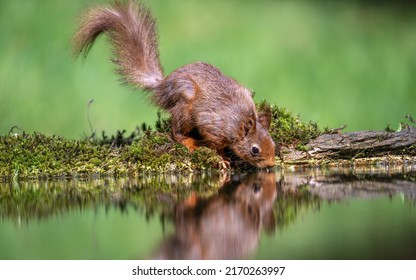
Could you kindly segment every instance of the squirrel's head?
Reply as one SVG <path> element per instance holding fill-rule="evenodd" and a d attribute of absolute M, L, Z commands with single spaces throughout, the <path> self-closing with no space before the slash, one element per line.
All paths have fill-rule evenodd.
<path fill-rule="evenodd" d="M 271 119 L 271 110 L 266 110 L 258 115 L 254 113 L 254 116 L 242 121 L 240 129 L 241 133 L 239 141 L 238 140 L 232 148 L 235 154 L 243 160 L 253 165 L 254 166 L 262 168 L 271 167 L 275 165 L 275 144 L 268 131 L 270 127 Z"/>

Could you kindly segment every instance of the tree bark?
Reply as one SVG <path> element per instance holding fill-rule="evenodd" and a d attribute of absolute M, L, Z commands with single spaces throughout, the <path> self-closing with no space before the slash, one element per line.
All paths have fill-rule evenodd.
<path fill-rule="evenodd" d="M 281 151 L 281 157 L 283 162 L 288 163 L 302 163 L 306 161 L 310 162 L 312 160 L 318 161 L 333 160 L 353 160 L 363 158 L 368 158 L 381 157 L 385 158 L 390 156 L 401 157 L 407 157 L 414 161 L 416 156 L 416 127 L 408 127 L 399 132 L 373 131 L 364 131 L 343 133 L 331 134 L 323 134 L 312 140 L 307 145 L 308 151 L 300 151 L 293 148 L 288 148 Z"/>

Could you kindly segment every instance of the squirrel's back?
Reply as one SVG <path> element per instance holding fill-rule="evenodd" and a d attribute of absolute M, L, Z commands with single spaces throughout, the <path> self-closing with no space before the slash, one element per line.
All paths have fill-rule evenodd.
<path fill-rule="evenodd" d="M 116 1 L 112 6 L 99 6 L 88 11 L 83 17 L 79 29 L 74 36 L 74 52 L 78 55 L 82 53 L 86 55 L 99 35 L 106 33 L 113 47 L 113 56 L 112 60 L 117 66 L 117 70 L 126 83 L 141 88 L 152 91 L 159 86 L 164 77 L 159 57 L 156 26 L 155 21 L 149 10 L 138 1 Z"/>
<path fill-rule="evenodd" d="M 199 62 L 186 65 L 175 70 L 168 76 L 164 77 L 159 57 L 155 20 L 148 9 L 138 1 L 129 0 L 123 1 L 116 1 L 114 4 L 106 7 L 100 6 L 89 10 L 85 15 L 78 31 L 74 36 L 75 54 L 87 53 L 99 35 L 105 33 L 108 37 L 113 48 L 113 61 L 117 66 L 117 70 L 126 83 L 153 92 L 151 97 L 156 104 L 170 113 L 171 117 L 172 135 L 180 143 L 193 150 L 202 145 L 215 149 L 222 157 L 226 158 L 226 153 L 230 149 L 240 158 L 258 167 L 274 166 L 275 145 L 268 132 L 270 124 L 271 114 L 267 113 L 259 117 L 250 91 L 233 79 L 221 73 L 219 69 L 207 63 Z"/>

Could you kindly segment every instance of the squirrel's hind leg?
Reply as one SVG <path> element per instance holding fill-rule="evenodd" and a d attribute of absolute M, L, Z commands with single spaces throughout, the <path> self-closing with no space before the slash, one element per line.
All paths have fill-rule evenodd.
<path fill-rule="evenodd" d="M 197 149 L 200 145 L 198 143 L 199 141 L 192 137 L 188 136 L 183 133 L 183 128 L 179 123 L 174 120 L 172 120 L 172 134 L 174 139 L 178 142 L 187 147 L 190 152 L 192 152 Z"/>
<path fill-rule="evenodd" d="M 172 133 L 175 140 L 183 145 L 188 148 L 188 150 L 192 152 L 201 146 L 201 141 L 199 135 L 197 131 L 192 124 L 191 115 L 184 113 L 189 111 L 179 108 L 180 113 L 171 112 L 172 120 L 171 122 L 172 126 Z"/>
<path fill-rule="evenodd" d="M 198 141 L 191 137 L 185 137 L 179 142 L 182 144 L 186 147 L 187 147 L 189 151 L 193 152 L 194 151 L 199 147 L 198 142 Z"/>
<path fill-rule="evenodd" d="M 175 132 L 175 126 L 173 126 L 173 136 L 175 140 L 183 145 L 188 148 L 188 149 L 191 153 L 201 146 L 201 140 L 198 140 L 192 137 L 186 136 L 180 133 Z M 220 156 L 222 160 L 219 163 L 219 169 L 223 170 L 230 169 L 231 167 L 231 159 L 227 156 L 223 150 L 217 150 L 217 151 Z"/>

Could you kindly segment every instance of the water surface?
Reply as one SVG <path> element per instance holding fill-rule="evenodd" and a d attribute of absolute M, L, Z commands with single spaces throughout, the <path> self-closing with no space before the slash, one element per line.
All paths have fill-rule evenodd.
<path fill-rule="evenodd" d="M 142 178 L 107 179 L 86 181 L 79 180 L 57 181 L 46 181 L 0 184 L 0 259 L 345 259 L 416 259 L 416 167 L 409 166 L 405 168 L 339 169 L 303 169 L 226 175 L 212 174 L 147 176 Z"/>

